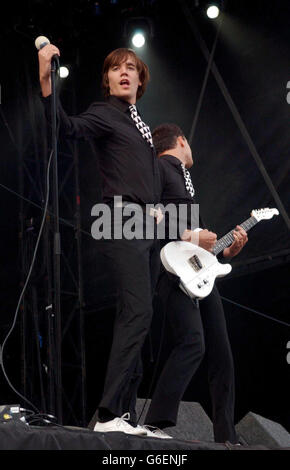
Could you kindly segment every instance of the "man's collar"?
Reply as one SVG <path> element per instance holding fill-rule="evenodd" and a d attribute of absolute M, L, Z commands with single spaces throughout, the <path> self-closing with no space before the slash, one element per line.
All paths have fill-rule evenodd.
<path fill-rule="evenodd" d="M 128 109 L 130 105 L 131 104 L 126 101 L 121 99 L 113 95 L 110 95 L 108 98 L 108 102 L 112 105 L 119 109 L 121 111 L 125 113 Z"/>
<path fill-rule="evenodd" d="M 165 154 L 158 158 L 161 159 L 159 160 L 163 159 L 170 162 L 173 165 L 177 167 L 179 167 L 180 166 L 182 162 L 176 157 L 172 155 L 168 154 Z"/>

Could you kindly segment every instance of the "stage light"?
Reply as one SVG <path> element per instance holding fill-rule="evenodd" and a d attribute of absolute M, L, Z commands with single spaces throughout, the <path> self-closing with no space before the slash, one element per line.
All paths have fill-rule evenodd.
<path fill-rule="evenodd" d="M 67 78 L 69 74 L 69 69 L 67 67 L 63 66 L 62 65 L 59 69 L 59 74 L 60 78 Z"/>
<path fill-rule="evenodd" d="M 215 5 L 210 5 L 207 9 L 207 15 L 210 19 L 214 19 L 218 17 L 220 12 L 219 8 Z"/>
<path fill-rule="evenodd" d="M 95 2 L 94 5 L 94 10 L 95 10 L 94 12 L 96 16 L 100 16 L 101 14 L 101 7 L 99 3 L 100 2 Z"/>
<path fill-rule="evenodd" d="M 145 42 L 145 37 L 143 33 L 141 32 L 137 32 L 133 35 L 132 39 L 132 43 L 135 47 L 139 48 L 144 46 Z"/>
<path fill-rule="evenodd" d="M 153 22 L 149 17 L 128 17 L 124 22 L 123 37 L 135 47 L 138 48 L 142 47 L 154 37 L 154 33 Z"/>

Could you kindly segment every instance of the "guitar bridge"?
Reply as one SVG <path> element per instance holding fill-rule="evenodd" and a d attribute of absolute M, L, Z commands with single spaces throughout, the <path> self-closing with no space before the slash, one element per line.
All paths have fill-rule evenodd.
<path fill-rule="evenodd" d="M 197 255 L 193 255 L 192 257 L 188 259 L 188 260 L 190 264 L 196 272 L 200 271 L 203 267 Z"/>

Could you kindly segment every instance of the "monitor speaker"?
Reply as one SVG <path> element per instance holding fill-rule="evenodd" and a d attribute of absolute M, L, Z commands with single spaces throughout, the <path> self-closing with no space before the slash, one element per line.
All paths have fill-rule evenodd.
<path fill-rule="evenodd" d="M 269 448 L 290 448 L 290 435 L 286 429 L 279 424 L 275 422 L 251 412 L 249 412 L 236 426 L 236 431 L 243 441 L 244 441 L 249 445 L 263 445 Z"/>
<path fill-rule="evenodd" d="M 182 401 L 179 407 L 177 426 L 164 429 L 166 433 L 174 438 L 179 439 L 193 441 L 197 440 L 199 441 L 214 442 L 214 439 L 212 422 L 199 403 L 193 402 L 188 402 Z M 137 399 L 137 404 L 136 408 L 138 417 L 142 413 L 142 414 L 139 424 L 144 424 L 144 420 L 151 401 L 152 400 L 148 399 L 143 413 L 143 408 L 145 403 L 145 399 Z"/>

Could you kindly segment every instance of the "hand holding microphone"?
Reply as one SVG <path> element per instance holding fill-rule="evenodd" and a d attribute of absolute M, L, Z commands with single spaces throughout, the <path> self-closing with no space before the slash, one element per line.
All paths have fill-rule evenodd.
<path fill-rule="evenodd" d="M 51 64 L 53 60 L 59 65 L 59 60 L 60 52 L 57 47 L 50 43 L 49 39 L 43 36 L 39 36 L 35 41 L 35 45 L 38 50 L 39 66 L 39 77 L 43 96 L 47 96 L 51 94 L 51 85 L 50 81 L 51 71 Z"/>

